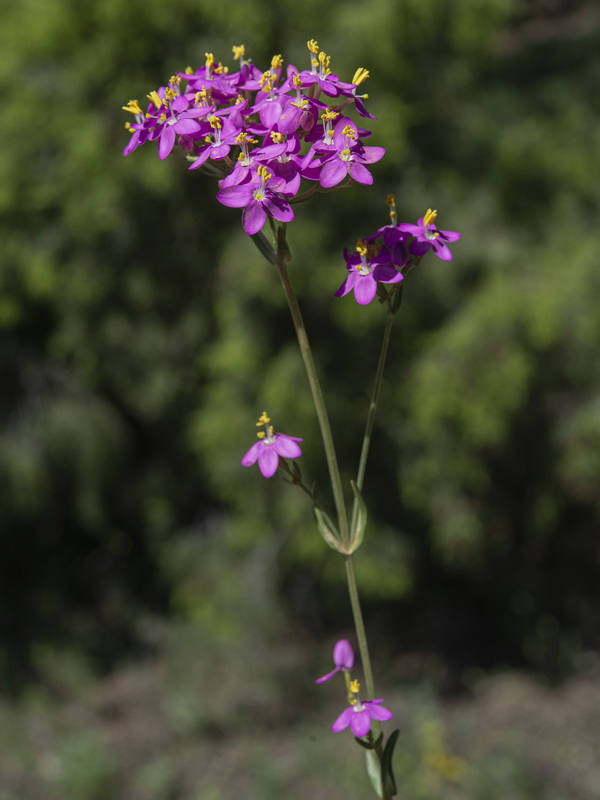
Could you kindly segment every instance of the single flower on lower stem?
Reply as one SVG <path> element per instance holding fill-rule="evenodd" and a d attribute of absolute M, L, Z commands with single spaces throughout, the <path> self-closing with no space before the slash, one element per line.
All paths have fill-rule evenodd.
<path fill-rule="evenodd" d="M 358 738 L 364 737 L 370 732 L 371 720 L 385 721 L 393 718 L 393 714 L 387 709 L 380 705 L 384 701 L 380 699 L 360 701 L 358 694 L 360 687 L 358 681 L 352 681 L 350 685 L 350 692 L 355 695 L 348 708 L 337 718 L 332 727 L 332 732 L 339 732 L 349 727 L 354 736 Z"/>
<path fill-rule="evenodd" d="M 419 219 L 416 225 L 408 223 L 400 223 L 397 227 L 399 231 L 410 234 L 414 239 L 408 248 L 413 255 L 422 256 L 431 248 L 440 259 L 447 261 L 452 260 L 452 254 L 447 244 L 458 240 L 462 236 L 458 232 L 438 230 L 435 224 L 438 212 L 429 208 L 427 213 Z"/>
<path fill-rule="evenodd" d="M 376 244 L 358 240 L 355 254 L 345 250 L 344 256 L 349 274 L 335 294 L 336 298 L 344 296 L 353 290 L 356 301 L 362 305 L 369 304 L 375 298 L 377 291 L 377 283 L 396 283 L 402 280 L 404 276 L 393 265 L 391 252 L 385 247 L 379 248 Z"/>
<path fill-rule="evenodd" d="M 350 643 L 346 640 L 340 640 L 335 645 L 333 653 L 333 657 L 335 669 L 321 678 L 316 679 L 315 683 L 322 683 L 328 680 L 341 670 L 351 670 L 354 665 L 354 652 Z"/>
<path fill-rule="evenodd" d="M 293 437 L 280 433 L 276 433 L 270 424 L 270 419 L 265 411 L 256 424 L 265 427 L 265 431 L 261 431 L 257 435 L 259 439 L 247 452 L 241 462 L 243 466 L 248 467 L 253 465 L 256 461 L 263 476 L 269 478 L 273 476 L 277 470 L 279 462 L 279 457 L 290 458 L 296 458 L 302 455 L 301 450 L 297 443 L 303 441 L 301 438 Z"/>

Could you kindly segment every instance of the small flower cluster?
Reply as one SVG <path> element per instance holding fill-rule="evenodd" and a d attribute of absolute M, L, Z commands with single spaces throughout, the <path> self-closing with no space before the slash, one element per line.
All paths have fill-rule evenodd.
<path fill-rule="evenodd" d="M 350 672 L 354 665 L 354 654 L 351 644 L 346 640 L 339 640 L 333 650 L 334 670 L 314 682 L 322 683 L 330 679 L 337 673 L 341 671 L 344 675 L 348 694 L 349 705 L 336 720 L 332 727 L 332 732 L 339 732 L 349 727 L 355 737 L 362 738 L 369 734 L 371 726 L 371 720 L 385 721 L 393 718 L 393 714 L 381 705 L 384 699 L 365 700 L 361 701 L 359 697 L 360 685 L 358 681 L 351 679 Z"/>
<path fill-rule="evenodd" d="M 259 470 L 265 478 L 271 478 L 275 473 L 279 465 L 279 457 L 288 458 L 296 458 L 302 455 L 298 442 L 302 442 L 302 439 L 275 432 L 266 411 L 264 411 L 256 424 L 258 428 L 264 426 L 265 430 L 257 433 L 259 441 L 255 442 L 242 459 L 242 465 L 246 467 L 251 466 L 258 461 Z"/>
<path fill-rule="evenodd" d="M 148 95 L 149 104 L 144 112 L 136 99 L 122 107 L 136 118 L 125 125 L 132 136 L 123 153 L 127 155 L 146 142 L 157 141 L 159 158 L 167 158 L 177 143 L 192 163 L 188 169 L 195 170 L 212 161 L 212 170 L 221 176 L 217 198 L 225 206 L 242 208 L 242 224 L 247 234 L 256 234 L 261 230 L 268 215 L 279 222 L 288 222 L 295 218 L 289 201 L 298 196 L 302 178 L 311 181 L 324 190 L 336 187 L 349 178 L 361 184 L 372 184 L 373 178 L 367 166 L 380 160 L 385 153 L 384 147 L 364 146 L 361 140 L 372 134 L 342 112 L 348 106 L 354 106 L 359 116 L 374 119 L 362 102 L 367 96 L 356 92 L 369 74 L 364 68 L 358 69 L 350 83 L 341 81 L 330 69 L 330 58 L 319 49 L 317 42 L 309 40 L 310 68 L 301 71 L 289 64 L 284 71 L 282 55 L 273 56 L 269 70 L 261 71 L 246 57 L 244 45 L 233 48 L 234 59 L 239 61 L 239 69 L 231 73 L 208 52 L 203 67 L 195 70 L 190 67 L 172 76 L 167 83 Z"/>
<path fill-rule="evenodd" d="M 435 224 L 438 212 L 431 209 L 415 224 L 398 223 L 394 196 L 390 195 L 387 200 L 390 210 L 391 223 L 379 229 L 369 236 L 358 240 L 355 253 L 345 249 L 344 254 L 348 275 L 334 296 L 341 297 L 353 290 L 355 300 L 362 305 L 370 304 L 378 292 L 378 284 L 395 284 L 403 280 L 405 274 L 414 266 L 417 261 L 431 249 L 441 259 L 447 261 L 453 259 L 447 244 L 458 240 L 462 234 L 452 231 L 438 230 Z"/>

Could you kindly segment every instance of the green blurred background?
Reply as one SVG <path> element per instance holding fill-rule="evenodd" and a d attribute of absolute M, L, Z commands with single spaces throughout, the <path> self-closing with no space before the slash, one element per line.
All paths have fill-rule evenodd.
<path fill-rule="evenodd" d="M 293 276 L 312 338 L 346 479 L 355 469 L 382 327 L 382 309 L 331 296 L 345 276 L 342 250 L 387 221 L 386 193 L 395 192 L 401 221 L 414 221 L 429 207 L 439 209 L 438 227 L 463 232 L 450 264 L 428 257 L 406 282 L 404 305 L 394 333 L 365 490 L 371 521 L 357 564 L 378 675 L 403 730 L 398 751 L 403 798 L 600 798 L 596 734 L 600 724 L 599 646 L 600 298 L 597 223 L 600 200 L 600 9 L 594 0 L 391 0 L 316 3 L 101 0 L 83 5 L 72 0 L 1 0 L 0 308 L 0 537 L 0 800 L 205 800 L 367 796 L 360 755 L 349 739 L 326 732 L 339 710 L 339 687 L 313 689 L 312 678 L 327 671 L 335 637 L 352 634 L 342 561 L 320 541 L 307 500 L 294 488 L 239 467 L 264 407 L 284 432 L 305 437 L 303 471 L 326 489 L 326 474 L 310 397 L 278 279 L 242 231 L 238 212 L 216 203 L 214 182 L 173 157 L 161 163 L 151 142 L 125 159 L 124 103 L 156 88 L 177 70 L 202 65 L 206 51 L 232 66 L 231 45 L 243 43 L 258 67 L 277 53 L 301 68 L 307 63 L 306 40 L 315 37 L 345 81 L 366 66 L 374 143 L 388 148 L 372 185 L 319 197 L 298 209 L 289 233 Z"/>

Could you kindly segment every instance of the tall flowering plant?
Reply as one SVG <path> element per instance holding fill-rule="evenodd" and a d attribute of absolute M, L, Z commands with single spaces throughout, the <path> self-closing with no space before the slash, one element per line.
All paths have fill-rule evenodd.
<path fill-rule="evenodd" d="M 259 417 L 257 439 L 240 461 L 245 468 L 255 465 L 266 479 L 281 471 L 312 500 L 317 527 L 326 543 L 343 558 L 368 700 L 363 698 L 360 683 L 350 675 L 356 659 L 349 641 L 339 641 L 334 649 L 334 670 L 316 682 L 321 683 L 340 673 L 345 677 L 346 707 L 333 724 L 332 732 L 350 729 L 358 743 L 366 749 L 368 772 L 377 795 L 386 800 L 397 794 L 391 760 L 399 730 L 385 737 L 379 725 L 394 717 L 375 693 L 373 673 L 354 568 L 354 555 L 364 539 L 368 515 L 362 493 L 370 445 L 393 323 L 401 307 L 405 279 L 429 251 L 445 261 L 453 259 L 448 245 L 460 238 L 461 234 L 436 228 L 437 211 L 430 209 L 415 223 L 399 222 L 393 196 L 387 198 L 390 222 L 357 240 L 354 250 L 344 250 L 345 276 L 334 297 L 350 295 L 362 307 L 378 299 L 385 312 L 385 326 L 355 479 L 350 483 L 352 504 L 348 508 L 328 416 L 302 314 L 287 270 L 291 255 L 287 240 L 287 225 L 295 219 L 293 206 L 320 193 L 374 183 L 371 167 L 386 155 L 383 147 L 363 144 L 372 134 L 348 114 L 372 120 L 359 89 L 370 74 L 360 67 L 349 82 L 342 81 L 330 68 L 330 59 L 313 39 L 307 43 L 309 68 L 300 70 L 275 54 L 268 69 L 260 71 L 246 55 L 244 46 L 233 47 L 233 58 L 237 65 L 232 71 L 206 52 L 204 64 L 196 69 L 189 67 L 171 76 L 166 84 L 148 93 L 145 111 L 136 99 L 122 108 L 132 116 L 125 125 L 131 137 L 123 152 L 127 156 L 144 144 L 156 143 L 160 160 L 176 152 L 185 156 L 190 171 L 199 171 L 217 178 L 216 200 L 227 207 L 241 209 L 241 224 L 266 259 L 277 268 L 291 314 L 319 422 L 335 510 L 332 518 L 312 489 L 306 485 L 296 459 L 301 458 L 300 438 L 276 431 L 266 411 Z"/>

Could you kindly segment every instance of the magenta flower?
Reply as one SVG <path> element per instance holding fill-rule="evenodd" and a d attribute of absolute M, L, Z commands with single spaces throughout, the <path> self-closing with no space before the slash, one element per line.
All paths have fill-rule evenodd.
<path fill-rule="evenodd" d="M 358 129 L 354 122 L 346 117 L 341 117 L 335 125 L 332 144 L 319 144 L 314 145 L 314 151 L 320 155 L 324 155 L 326 160 L 320 172 L 319 181 L 323 188 L 331 188 L 349 176 L 359 183 L 369 185 L 373 183 L 373 177 L 365 165 L 377 162 L 385 155 L 385 148 L 369 146 L 363 146 L 358 137 Z"/>
<path fill-rule="evenodd" d="M 270 419 L 264 411 L 256 426 L 264 426 L 265 430 L 257 434 L 259 441 L 254 443 L 242 459 L 241 464 L 246 467 L 252 466 L 257 460 L 260 471 L 265 478 L 271 478 L 278 469 L 279 457 L 290 458 L 296 458 L 302 455 L 301 450 L 297 443 L 303 441 L 301 438 L 293 437 L 280 433 L 276 433 L 270 424 Z"/>
<path fill-rule="evenodd" d="M 335 666 L 334 670 L 322 677 L 316 680 L 315 683 L 322 683 L 332 678 L 335 674 L 341 670 L 351 670 L 354 665 L 354 654 L 351 644 L 346 640 L 341 640 L 336 643 L 333 652 L 333 658 Z"/>
<path fill-rule="evenodd" d="M 393 718 L 393 714 L 387 709 L 379 705 L 384 701 L 380 699 L 368 701 L 360 701 L 357 697 L 354 704 L 345 709 L 339 717 L 337 718 L 332 727 L 332 732 L 339 732 L 349 727 L 354 736 L 360 739 L 369 733 L 372 719 L 380 721 L 385 721 Z"/>
<path fill-rule="evenodd" d="M 357 302 L 362 305 L 369 304 L 375 298 L 377 291 L 377 283 L 396 283 L 402 280 L 404 276 L 393 266 L 393 258 L 388 248 L 383 247 L 379 250 L 377 245 L 367 244 L 362 240 L 358 240 L 356 252 L 350 253 L 346 248 L 344 255 L 349 275 L 335 293 L 335 297 L 342 297 L 352 291 Z"/>
<path fill-rule="evenodd" d="M 414 237 L 414 241 L 409 246 L 410 251 L 413 255 L 422 256 L 431 248 L 440 259 L 448 261 L 452 260 L 452 254 L 447 246 L 447 242 L 454 242 L 460 238 L 461 234 L 457 232 L 438 230 L 434 223 L 437 217 L 437 211 L 428 208 L 427 213 L 419 219 L 417 225 L 402 223 L 397 226 L 400 231 L 407 233 Z"/>
<path fill-rule="evenodd" d="M 264 225 L 268 214 L 276 220 L 282 222 L 288 222 L 294 219 L 293 211 L 287 200 L 278 193 L 285 185 L 285 181 L 274 177 L 264 165 L 259 165 L 254 178 L 245 183 L 227 187 L 218 192 L 217 199 L 224 205 L 231 207 L 243 207 L 242 224 L 246 233 L 250 235 L 258 233 Z"/>

